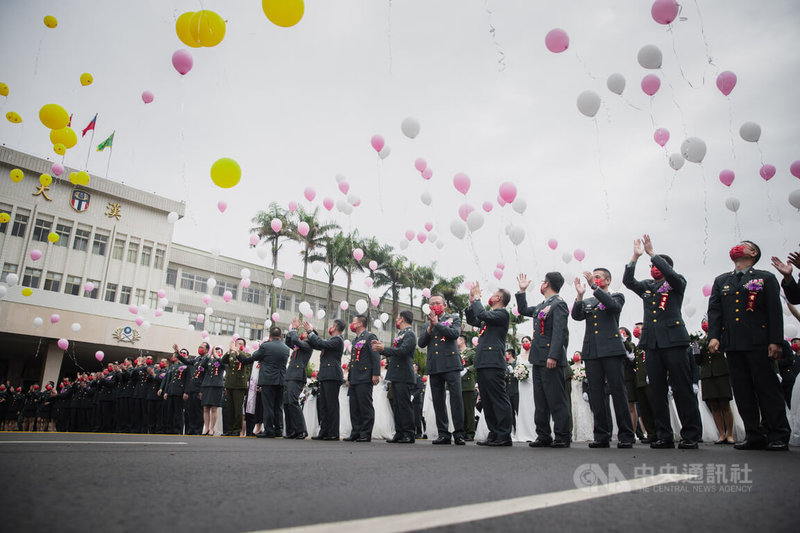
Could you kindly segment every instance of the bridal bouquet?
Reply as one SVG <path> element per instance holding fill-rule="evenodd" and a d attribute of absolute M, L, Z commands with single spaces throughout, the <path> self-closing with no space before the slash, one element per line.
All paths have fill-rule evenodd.
<path fill-rule="evenodd" d="M 530 374 L 527 365 L 519 361 L 515 366 L 513 370 L 513 374 L 516 379 L 520 381 L 524 381 L 528 379 Z"/>
<path fill-rule="evenodd" d="M 573 367 L 573 375 L 572 380 L 578 382 L 582 382 L 586 377 L 585 367 L 579 364 L 575 364 Z"/>

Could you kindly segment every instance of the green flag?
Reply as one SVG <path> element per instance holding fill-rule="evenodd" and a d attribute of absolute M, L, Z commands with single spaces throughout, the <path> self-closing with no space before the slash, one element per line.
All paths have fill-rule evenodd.
<path fill-rule="evenodd" d="M 97 146 L 97 151 L 103 151 L 106 147 L 111 148 L 112 148 L 113 141 L 115 132 L 113 132 L 109 137 Z"/>

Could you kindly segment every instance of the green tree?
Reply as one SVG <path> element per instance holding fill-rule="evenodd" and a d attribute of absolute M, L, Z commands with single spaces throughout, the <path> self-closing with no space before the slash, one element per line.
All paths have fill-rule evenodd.
<path fill-rule="evenodd" d="M 348 265 L 355 261 L 352 255 L 352 247 L 351 242 L 348 236 L 341 233 L 328 234 L 325 239 L 325 260 L 326 264 L 325 271 L 328 277 L 327 304 L 328 311 L 325 317 L 324 329 L 327 331 L 330 317 L 333 312 L 333 291 L 335 275 L 343 265 Z"/>
<path fill-rule="evenodd" d="M 250 231 L 256 234 L 260 240 L 266 240 L 270 247 L 272 262 L 272 279 L 274 280 L 277 272 L 278 254 L 284 241 L 290 237 L 290 231 L 288 217 L 288 211 L 281 207 L 276 203 L 272 201 L 266 211 L 258 211 L 256 215 L 250 221 L 256 225 L 252 227 Z M 277 295 L 275 290 L 270 290 L 269 312 L 270 316 L 275 310 L 276 298 Z M 279 232 L 272 231 L 271 223 L 273 219 L 279 220 L 282 226 Z"/>
<path fill-rule="evenodd" d="M 300 254 L 303 261 L 303 274 L 301 290 L 301 302 L 306 299 L 307 276 L 308 264 L 314 261 L 320 261 L 325 259 L 324 252 L 325 244 L 329 233 L 340 228 L 334 223 L 322 223 L 319 219 L 319 207 L 316 207 L 313 212 L 306 212 L 302 207 L 298 207 L 294 219 L 294 225 L 291 226 L 288 234 L 291 239 L 297 242 L 301 245 L 301 250 Z M 308 227 L 308 231 L 304 236 L 298 229 L 301 223 L 306 223 Z"/>
<path fill-rule="evenodd" d="M 435 264 L 429 267 L 421 266 L 417 265 L 410 261 L 406 266 L 403 275 L 403 283 L 405 287 L 409 289 L 409 304 L 414 309 L 414 303 L 413 294 L 415 289 L 421 289 L 432 285 L 434 278 L 434 274 Z"/>
<path fill-rule="evenodd" d="M 402 287 L 402 279 L 401 272 L 403 268 L 402 260 L 394 256 L 392 246 L 381 244 L 373 237 L 366 240 L 362 243 L 364 248 L 365 256 L 377 262 L 378 266 L 372 274 L 374 288 L 383 287 L 387 287 L 379 298 L 384 299 L 387 294 L 391 293 L 393 302 L 392 305 L 392 317 L 396 317 L 399 309 L 399 292 Z M 367 315 L 369 319 L 369 311 Z"/>

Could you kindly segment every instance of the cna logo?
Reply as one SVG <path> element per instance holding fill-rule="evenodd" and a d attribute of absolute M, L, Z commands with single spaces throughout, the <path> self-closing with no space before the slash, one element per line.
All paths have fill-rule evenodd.
<path fill-rule="evenodd" d="M 573 475 L 573 482 L 577 488 L 592 490 L 608 490 L 608 485 L 614 483 L 616 489 L 624 491 L 628 480 L 616 464 L 608 464 L 606 468 L 596 463 L 585 463 L 577 467 Z"/>

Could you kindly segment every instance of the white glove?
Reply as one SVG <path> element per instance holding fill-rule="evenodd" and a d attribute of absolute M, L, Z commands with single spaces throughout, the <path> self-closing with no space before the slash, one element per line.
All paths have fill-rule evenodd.
<path fill-rule="evenodd" d="M 633 362 L 635 359 L 635 355 L 632 353 L 627 353 L 626 355 L 629 361 Z"/>
<path fill-rule="evenodd" d="M 646 384 L 650 385 L 649 384 L 649 376 L 646 376 Z"/>
<path fill-rule="evenodd" d="M 692 386 L 693 394 L 696 395 L 698 394 L 699 390 L 699 389 L 698 385 L 693 383 Z"/>
<path fill-rule="evenodd" d="M 414 395 L 411 395 L 411 401 L 413 402 L 414 399 Z"/>
<path fill-rule="evenodd" d="M 460 374 L 461 378 L 462 377 L 468 372 L 468 370 L 467 368 L 463 368 Z"/>
<path fill-rule="evenodd" d="M 779 382 L 780 383 L 782 383 L 783 379 L 780 373 L 775 374 L 777 375 Z"/>
<path fill-rule="evenodd" d="M 587 392 L 583 392 L 582 396 L 584 401 L 588 402 L 589 401 L 589 397 Z"/>
<path fill-rule="evenodd" d="M 668 394 L 671 398 L 673 395 L 673 391 L 671 386 L 669 386 L 668 389 Z"/>

